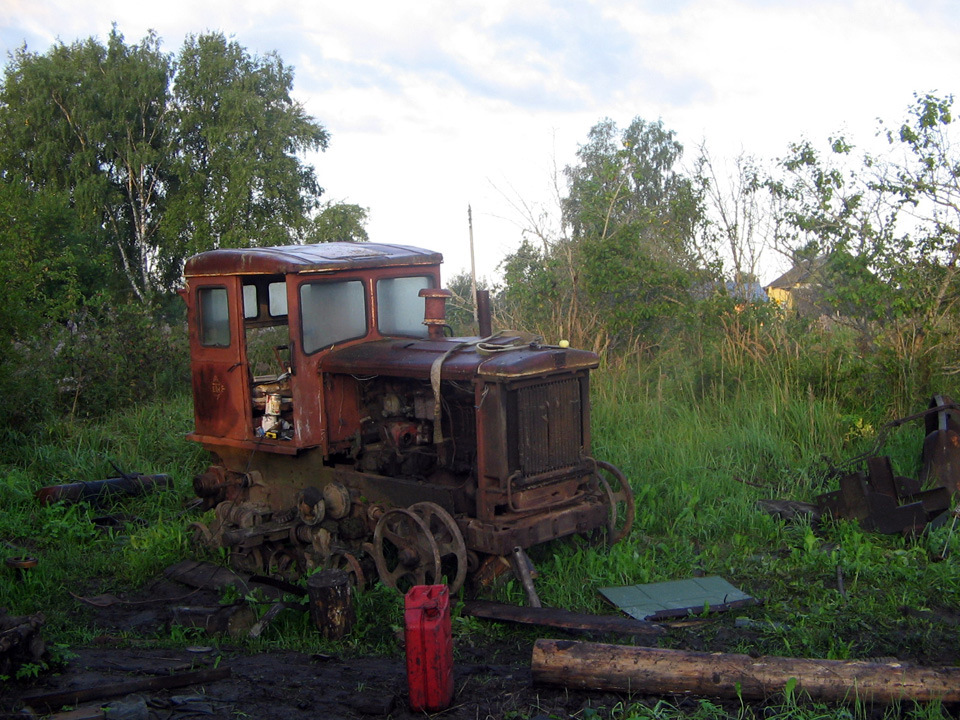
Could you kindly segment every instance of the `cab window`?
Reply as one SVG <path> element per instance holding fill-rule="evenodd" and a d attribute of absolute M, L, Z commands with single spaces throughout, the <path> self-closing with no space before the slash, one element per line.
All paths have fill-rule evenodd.
<path fill-rule="evenodd" d="M 347 280 L 349 281 L 305 283 L 300 286 L 300 302 L 303 351 L 308 354 L 340 342 L 365 336 L 367 331 L 364 285 L 360 280 Z"/>
<path fill-rule="evenodd" d="M 424 299 L 417 295 L 421 289 L 433 287 L 432 276 L 414 276 L 382 279 L 377 282 L 377 295 L 378 327 L 382 335 L 394 335 L 418 337 L 426 337 L 429 333 L 423 323 L 424 317 Z"/>
<path fill-rule="evenodd" d="M 257 287 L 252 284 L 245 284 L 242 289 L 243 293 L 243 300 L 244 318 L 245 320 L 258 318 L 259 310 L 259 305 L 257 291 Z"/>
<path fill-rule="evenodd" d="M 272 318 L 285 317 L 288 313 L 287 306 L 286 283 L 282 281 L 278 282 L 273 282 L 268 285 L 269 313 Z"/>
<path fill-rule="evenodd" d="M 202 345 L 212 347 L 229 347 L 231 341 L 227 290 L 223 287 L 202 287 L 198 291 L 200 341 Z"/>

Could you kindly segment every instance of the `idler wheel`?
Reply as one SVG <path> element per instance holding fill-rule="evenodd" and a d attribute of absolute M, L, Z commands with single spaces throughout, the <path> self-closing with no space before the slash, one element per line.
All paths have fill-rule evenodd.
<path fill-rule="evenodd" d="M 622 472 L 612 464 L 602 461 L 596 461 L 597 468 L 596 475 L 605 495 L 605 503 L 608 507 L 607 538 L 608 544 L 612 546 L 628 535 L 634 523 L 636 509 L 634 496 L 630 484 Z"/>
<path fill-rule="evenodd" d="M 420 516 L 429 529 L 438 548 L 441 562 L 441 570 L 447 578 L 451 594 L 456 593 L 463 584 L 466 576 L 468 564 L 467 551 L 462 534 L 453 517 L 441 506 L 432 502 L 420 502 L 411 506 L 409 510 Z"/>
<path fill-rule="evenodd" d="M 405 593 L 411 586 L 437 584 L 441 577 L 441 553 L 427 523 L 418 515 L 408 509 L 397 508 L 386 511 L 380 518 L 374 532 L 373 543 L 367 547 L 375 562 L 380 580 L 386 585 Z"/>

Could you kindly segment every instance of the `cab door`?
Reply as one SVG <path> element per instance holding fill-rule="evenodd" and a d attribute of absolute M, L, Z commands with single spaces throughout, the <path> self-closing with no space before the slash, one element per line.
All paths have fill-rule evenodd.
<path fill-rule="evenodd" d="M 249 417 L 250 393 L 246 370 L 240 278 L 236 276 L 223 276 L 214 278 L 204 278 L 189 284 L 188 312 L 196 433 L 202 436 L 243 440 L 251 438 Z"/>

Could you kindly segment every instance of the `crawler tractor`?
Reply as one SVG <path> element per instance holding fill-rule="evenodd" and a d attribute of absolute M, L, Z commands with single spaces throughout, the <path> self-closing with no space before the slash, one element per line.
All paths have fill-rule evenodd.
<path fill-rule="evenodd" d="M 469 575 L 482 573 L 516 550 L 574 534 L 603 535 L 613 543 L 629 532 L 635 508 L 629 484 L 617 469 L 590 454 L 589 373 L 599 362 L 594 353 L 552 345 L 520 332 L 481 333 L 487 337 L 448 337 L 444 306 L 450 292 L 440 289 L 440 254 L 412 247 L 366 243 L 328 243 L 319 245 L 213 250 L 188 259 L 185 272 L 196 430 L 188 436 L 212 452 L 212 466 L 194 479 L 195 492 L 214 513 L 213 521 L 194 525 L 198 539 L 212 547 L 227 548 L 234 567 L 253 572 L 295 576 L 319 567 L 346 569 L 358 583 L 376 576 L 392 588 L 446 581 L 455 592 Z"/>

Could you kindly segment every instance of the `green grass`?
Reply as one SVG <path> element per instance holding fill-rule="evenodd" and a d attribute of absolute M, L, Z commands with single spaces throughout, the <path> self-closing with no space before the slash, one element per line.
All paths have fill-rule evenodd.
<path fill-rule="evenodd" d="M 602 587 L 687 578 L 699 574 L 720 575 L 763 602 L 757 606 L 725 614 L 707 613 L 700 624 L 669 632 L 662 644 L 672 647 L 839 659 L 894 656 L 933 664 L 956 663 L 960 621 L 960 533 L 945 527 L 914 538 L 871 535 L 848 521 L 779 521 L 762 512 L 756 501 L 773 498 L 812 502 L 819 493 L 837 488 L 831 467 L 873 449 L 879 428 L 891 417 L 881 408 L 860 404 L 853 371 L 830 352 L 771 351 L 758 363 L 662 355 L 649 361 L 601 369 L 594 377 L 592 418 L 594 455 L 623 469 L 636 494 L 637 514 L 632 534 L 612 549 L 579 537 L 546 544 L 529 551 L 539 571 L 536 587 L 545 605 L 592 612 L 611 612 L 597 592 Z M 6 433 L 0 467 L 0 557 L 30 553 L 41 561 L 23 582 L 0 582 L 0 605 L 16 615 L 43 609 L 49 619 L 45 633 L 53 643 L 77 644 L 89 638 L 82 611 L 70 594 L 117 592 L 139 586 L 173 561 L 192 555 L 185 528 L 194 517 L 183 509 L 193 494 L 189 479 L 205 466 L 204 452 L 182 438 L 193 422 L 189 398 L 177 397 L 117 412 L 100 422 L 61 422 L 33 435 Z M 323 643 L 310 627 L 306 614 L 286 611 L 250 649 L 286 648 L 353 655 L 398 653 L 402 617 L 400 597 L 386 588 L 372 587 L 358 594 L 358 629 L 342 644 Z M 697 700 L 626 703 L 596 711 L 599 718 L 875 718 L 864 708 L 829 707 L 785 697 L 758 706 Z M 32 494 L 44 485 L 75 480 L 95 480 L 114 475 L 111 460 L 124 470 L 172 474 L 175 489 L 97 509 L 84 505 L 39 507 Z M 922 422 L 892 430 L 879 453 L 891 455 L 897 473 L 916 475 L 922 437 Z M 456 642 L 495 638 L 512 645 L 540 634 L 454 615 Z M 939 706 L 891 708 L 884 717 L 936 718 L 948 716 Z M 523 604 L 526 598 L 518 582 L 509 581 L 494 593 L 500 599 Z M 91 519 L 113 511 L 127 519 L 118 529 L 98 530 Z M 137 640 L 176 644 L 196 640 L 175 634 Z M 924 408 L 927 397 L 918 397 L 914 409 Z"/>
<path fill-rule="evenodd" d="M 44 632 L 56 642 L 79 642 L 90 632 L 81 621 L 85 616 L 82 607 L 70 596 L 114 592 L 141 585 L 167 565 L 189 554 L 184 506 L 192 495 L 191 477 L 203 466 L 205 454 L 198 446 L 183 439 L 193 419 L 189 398 L 179 397 L 120 412 L 101 422 L 61 422 L 31 436 L 9 431 L 3 439 L 3 454 L 0 466 L 0 533 L 2 558 L 30 554 L 40 562 L 17 583 L 10 572 L 0 585 L 0 605 L 14 615 L 32 613 L 41 608 L 48 619 Z M 91 507 L 88 503 L 40 505 L 33 495 L 41 487 L 62 483 L 97 480 L 118 476 L 111 462 L 126 472 L 165 473 L 171 475 L 174 488 L 122 500 L 111 506 Z M 117 521 L 113 527 L 100 526 L 93 520 L 110 515 Z"/>

